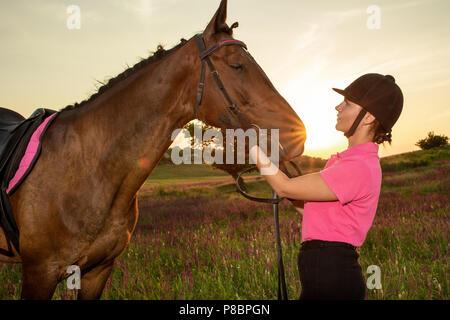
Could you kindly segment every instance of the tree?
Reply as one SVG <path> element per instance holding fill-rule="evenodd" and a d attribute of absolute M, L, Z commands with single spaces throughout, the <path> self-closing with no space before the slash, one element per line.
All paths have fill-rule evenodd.
<path fill-rule="evenodd" d="M 444 146 L 448 145 L 448 137 L 444 135 L 435 135 L 434 132 L 429 132 L 427 138 L 422 139 L 418 141 L 415 145 L 419 147 L 423 150 L 431 149 L 432 148 Z"/>

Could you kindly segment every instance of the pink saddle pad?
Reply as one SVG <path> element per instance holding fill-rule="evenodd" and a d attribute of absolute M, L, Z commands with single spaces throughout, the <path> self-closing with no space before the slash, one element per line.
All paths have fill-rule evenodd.
<path fill-rule="evenodd" d="M 57 114 L 56 112 L 50 116 L 46 118 L 43 122 L 36 130 L 32 135 L 25 152 L 21 160 L 18 168 L 13 178 L 9 182 L 8 187 L 6 191 L 9 196 L 11 191 L 18 183 L 22 181 L 25 176 L 29 173 L 36 161 L 40 154 L 40 150 L 41 138 L 50 124 L 53 119 Z"/>

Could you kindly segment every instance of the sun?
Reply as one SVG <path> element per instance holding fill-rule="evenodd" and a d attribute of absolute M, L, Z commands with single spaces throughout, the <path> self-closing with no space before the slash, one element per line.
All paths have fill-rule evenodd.
<path fill-rule="evenodd" d="M 327 82 L 306 83 L 305 78 L 300 78 L 290 82 L 284 89 L 280 91 L 284 97 L 302 120 L 306 128 L 307 135 L 307 139 L 305 143 L 305 154 L 315 156 L 328 157 L 339 146 L 346 142 L 342 132 L 335 130 L 337 112 L 334 108 L 342 101 L 342 97 L 338 95 L 331 89 L 331 85 Z"/>

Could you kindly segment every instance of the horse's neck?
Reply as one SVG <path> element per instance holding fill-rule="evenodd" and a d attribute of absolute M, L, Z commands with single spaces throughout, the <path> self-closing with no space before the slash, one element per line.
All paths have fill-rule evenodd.
<path fill-rule="evenodd" d="M 101 175 L 105 175 L 112 184 L 126 184 L 125 189 L 136 192 L 157 164 L 172 142 L 171 137 L 174 130 L 181 127 L 193 118 L 193 104 L 195 100 L 195 82 L 192 78 L 196 64 L 193 59 L 187 58 L 189 48 L 187 44 L 170 55 L 144 68 L 128 78 L 120 82 L 97 98 L 88 106 L 80 108 L 80 115 L 76 121 L 83 131 L 83 152 L 92 152 L 92 156 L 97 157 L 102 171 Z"/>

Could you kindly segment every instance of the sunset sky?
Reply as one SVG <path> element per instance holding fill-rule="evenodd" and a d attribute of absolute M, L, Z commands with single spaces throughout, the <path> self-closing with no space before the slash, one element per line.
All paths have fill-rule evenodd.
<path fill-rule="evenodd" d="M 336 113 L 335 106 L 341 102 L 342 97 L 330 89 L 334 87 L 344 88 L 360 75 L 371 72 L 393 75 L 402 89 L 405 99 L 403 112 L 393 130 L 393 145 L 380 146 L 379 157 L 417 150 L 415 143 L 430 131 L 450 136 L 450 19 L 450 1 L 446 0 L 305 1 L 293 0 L 266 1 L 258 0 L 228 0 L 228 24 L 239 21 L 239 28 L 235 30 L 234 37 L 245 42 L 250 52 L 305 124 L 308 136 L 304 155 L 326 158 L 347 148 L 347 139 L 335 129 Z M 80 102 L 96 92 L 96 80 L 104 81 L 121 73 L 128 66 L 139 62 L 140 57 L 147 57 L 161 42 L 167 50 L 178 44 L 181 38 L 189 38 L 204 29 L 218 7 L 220 0 L 17 0 L 0 2 L 0 106 L 12 109 L 27 117 L 39 106 L 58 110 L 69 104 Z M 69 16 L 67 7 L 76 4 L 81 10 L 81 29 L 69 30 L 66 23 Z M 374 11 L 366 12 L 372 4 L 380 9 L 380 29 L 370 29 Z"/>

